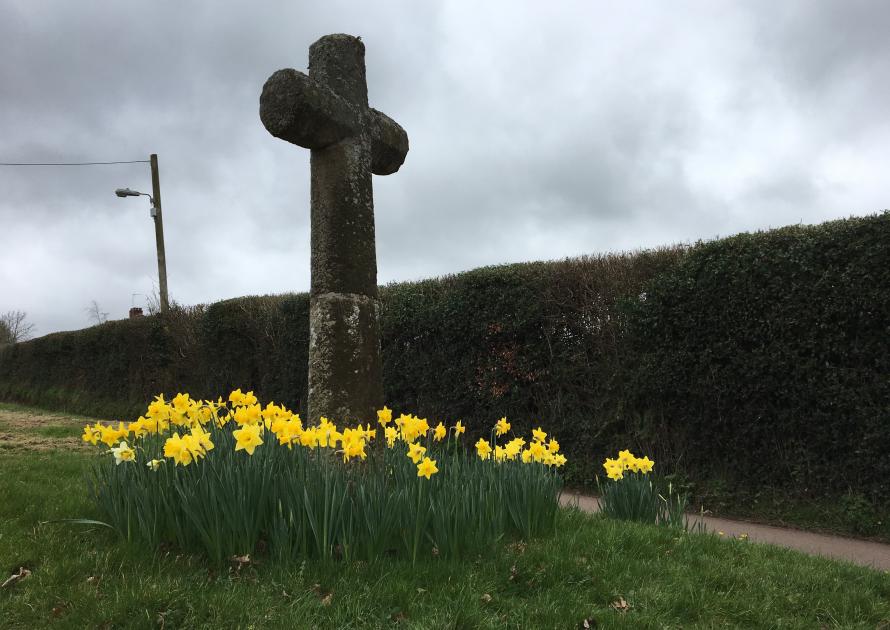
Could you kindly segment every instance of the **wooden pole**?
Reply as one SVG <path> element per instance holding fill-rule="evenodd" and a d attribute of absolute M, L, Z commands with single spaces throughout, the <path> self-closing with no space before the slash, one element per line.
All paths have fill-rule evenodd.
<path fill-rule="evenodd" d="M 153 193 L 155 230 L 159 280 L 160 304 L 160 309 L 163 314 L 169 310 L 165 250 L 163 230 L 162 210 L 159 181 L 158 160 L 156 154 L 151 154 L 150 159 Z"/>

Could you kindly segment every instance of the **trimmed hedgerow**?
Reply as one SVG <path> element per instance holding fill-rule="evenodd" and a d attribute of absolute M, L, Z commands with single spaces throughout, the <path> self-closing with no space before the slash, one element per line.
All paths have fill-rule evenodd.
<path fill-rule="evenodd" d="M 733 486 L 752 488 L 762 485 L 793 487 L 797 492 L 862 492 L 874 499 L 890 497 L 890 340 L 890 212 L 875 216 L 830 222 L 815 226 L 796 226 L 697 244 L 682 261 L 648 283 L 643 300 L 630 300 L 624 305 L 628 314 L 633 404 L 639 410 L 648 412 L 650 440 L 669 436 L 675 451 L 672 455 L 694 479 L 722 478 Z"/>

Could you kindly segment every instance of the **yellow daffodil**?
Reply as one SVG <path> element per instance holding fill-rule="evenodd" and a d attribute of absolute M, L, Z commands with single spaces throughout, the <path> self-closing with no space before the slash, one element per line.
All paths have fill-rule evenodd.
<path fill-rule="evenodd" d="M 145 465 L 153 471 L 157 471 L 159 469 L 160 465 L 164 463 L 164 460 L 152 459 Z"/>
<path fill-rule="evenodd" d="M 560 446 L 556 439 L 551 438 L 551 439 L 548 444 L 548 448 L 551 453 L 558 453 Z"/>
<path fill-rule="evenodd" d="M 301 446 L 313 448 L 318 447 L 318 433 L 315 427 L 312 427 L 305 429 L 300 433 L 299 439 Z"/>
<path fill-rule="evenodd" d="M 119 422 L 117 430 L 110 425 L 103 425 L 98 429 L 101 433 L 100 441 L 101 441 L 109 447 L 111 447 L 122 439 L 127 437 L 129 432 L 127 428 L 125 428 L 123 422 Z"/>
<path fill-rule="evenodd" d="M 547 434 L 539 427 L 532 431 L 534 441 L 543 442 L 545 441 Z"/>
<path fill-rule="evenodd" d="M 485 460 L 489 458 L 491 454 L 492 449 L 489 443 L 485 439 L 480 438 L 475 445 L 479 458 Z"/>
<path fill-rule="evenodd" d="M 603 466 L 609 478 L 617 481 L 623 478 L 624 465 L 620 460 L 607 458 L 604 463 Z"/>
<path fill-rule="evenodd" d="M 188 466 L 193 460 L 192 453 L 188 447 L 188 443 L 183 441 L 178 433 L 175 433 L 165 441 L 164 448 L 164 456 L 173 459 L 176 465 Z"/>
<path fill-rule="evenodd" d="M 418 465 L 418 477 L 425 477 L 429 480 L 432 475 L 438 472 L 438 468 L 436 466 L 436 461 L 426 457 Z"/>
<path fill-rule="evenodd" d="M 236 423 L 242 426 L 257 424 L 262 420 L 260 405 L 243 405 L 237 407 L 234 412 L 234 418 Z"/>
<path fill-rule="evenodd" d="M 122 441 L 116 448 L 112 448 L 111 451 L 114 457 L 116 466 L 125 461 L 129 461 L 131 462 L 135 460 L 135 451 L 128 445 L 126 441 Z"/>
<path fill-rule="evenodd" d="M 426 448 L 416 443 L 409 444 L 409 449 L 407 455 L 416 465 L 419 462 L 426 452 Z"/>
<path fill-rule="evenodd" d="M 506 417 L 502 417 L 495 425 L 496 435 L 499 436 L 506 434 L 510 430 L 511 426 L 507 421 Z"/>
<path fill-rule="evenodd" d="M 464 433 L 466 429 L 465 428 L 462 424 L 462 420 L 457 420 L 455 427 L 454 425 L 455 435 L 460 435 Z"/>
<path fill-rule="evenodd" d="M 392 421 L 392 410 L 385 406 L 384 405 L 383 409 L 377 411 L 378 421 L 381 426 L 386 427 L 388 423 Z"/>
<path fill-rule="evenodd" d="M 230 393 L 228 400 L 234 406 L 239 406 L 243 404 L 244 395 L 239 387 Z"/>
<path fill-rule="evenodd" d="M 447 434 L 447 430 L 444 425 L 441 421 L 435 428 L 433 436 L 436 441 L 440 441 L 445 438 Z"/>
<path fill-rule="evenodd" d="M 252 456 L 256 447 L 262 445 L 263 441 L 261 435 L 261 427 L 258 425 L 244 425 L 241 429 L 233 431 L 233 435 L 236 439 L 236 443 L 235 450 L 245 450 L 248 454 Z"/>
<path fill-rule="evenodd" d="M 508 457 L 512 459 L 518 455 L 522 448 L 525 444 L 525 440 L 521 438 L 514 438 L 508 442 L 504 447 L 504 451 L 506 451 Z"/>
<path fill-rule="evenodd" d="M 654 461 L 650 460 L 647 456 L 637 460 L 639 471 L 645 474 L 651 472 L 654 466 Z"/>
<path fill-rule="evenodd" d="M 398 437 L 398 430 L 394 427 L 385 427 L 384 432 L 386 443 L 388 448 L 393 448 L 395 442 Z"/>
<path fill-rule="evenodd" d="M 545 452 L 547 452 L 544 446 L 541 442 L 535 441 L 528 446 L 528 450 L 531 454 L 532 460 L 536 462 L 541 462 L 544 460 L 544 456 Z"/>
<path fill-rule="evenodd" d="M 82 436 L 82 440 L 93 445 L 97 444 L 101 436 L 101 430 L 95 427 L 90 425 L 86 425 Z"/>
<path fill-rule="evenodd" d="M 210 438 L 210 433 L 206 431 L 200 426 L 196 426 L 191 429 L 191 436 L 200 450 L 205 454 L 214 448 L 214 445 Z"/>
<path fill-rule="evenodd" d="M 622 463 L 622 464 L 626 466 L 632 462 L 636 457 L 628 450 L 623 450 L 619 452 L 618 461 Z"/>
<path fill-rule="evenodd" d="M 364 459 L 366 458 L 364 432 L 360 425 L 357 429 L 344 428 L 341 441 L 342 445 L 341 451 L 343 456 L 343 461 L 347 462 L 351 459 L 357 457 Z"/>

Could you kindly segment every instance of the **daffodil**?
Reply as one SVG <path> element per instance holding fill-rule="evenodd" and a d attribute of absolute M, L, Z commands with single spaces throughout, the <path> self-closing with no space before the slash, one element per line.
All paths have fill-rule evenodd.
<path fill-rule="evenodd" d="M 384 434 L 386 442 L 388 448 L 393 448 L 395 442 L 398 437 L 398 430 L 394 427 L 386 427 L 384 430 Z"/>
<path fill-rule="evenodd" d="M 86 425 L 82 436 L 82 440 L 93 445 L 97 444 L 101 436 L 101 430 L 95 427 L 90 425 Z"/>
<path fill-rule="evenodd" d="M 623 478 L 624 465 L 620 460 L 607 458 L 604 463 L 603 466 L 609 478 L 617 481 Z"/>
<path fill-rule="evenodd" d="M 261 435 L 262 428 L 258 425 L 244 425 L 241 429 L 233 431 L 233 435 L 236 439 L 236 443 L 235 450 L 245 450 L 248 454 L 252 456 L 256 447 L 262 445 L 263 441 Z"/>
<path fill-rule="evenodd" d="M 381 426 L 386 427 L 388 423 L 392 421 L 392 410 L 385 406 L 384 405 L 383 409 L 377 411 L 378 421 Z"/>
<path fill-rule="evenodd" d="M 118 465 L 125 461 L 129 461 L 131 462 L 135 460 L 135 451 L 128 445 L 126 441 L 122 441 L 116 448 L 112 448 L 111 452 L 114 456 L 116 465 Z"/>
<path fill-rule="evenodd" d="M 152 459 L 145 465 L 153 471 L 157 471 L 159 469 L 160 465 L 164 463 L 164 460 Z"/>
<path fill-rule="evenodd" d="M 475 445 L 479 458 L 485 460 L 489 458 L 491 454 L 492 449 L 489 443 L 485 439 L 480 438 Z"/>
<path fill-rule="evenodd" d="M 622 463 L 625 467 L 633 461 L 636 457 L 628 450 L 623 450 L 619 452 L 618 461 Z"/>
<path fill-rule="evenodd" d="M 209 433 L 199 426 L 197 426 L 192 428 L 191 435 L 197 446 L 205 454 L 214 448 L 214 444 L 211 440 Z"/>
<path fill-rule="evenodd" d="M 525 440 L 519 437 L 512 440 L 505 445 L 505 449 L 509 457 L 513 458 L 517 456 L 522 448 L 525 444 Z"/>
<path fill-rule="evenodd" d="M 419 462 L 426 452 L 426 448 L 416 443 L 409 444 L 409 449 L 407 455 L 416 465 Z"/>
<path fill-rule="evenodd" d="M 179 434 L 175 433 L 165 441 L 164 448 L 164 456 L 173 459 L 176 464 L 186 466 L 190 464 L 193 459 L 192 454 L 188 447 L 187 443 L 183 441 Z"/>
<path fill-rule="evenodd" d="M 639 471 L 645 474 L 651 472 L 654 466 L 654 461 L 650 460 L 647 456 L 637 460 Z"/>
<path fill-rule="evenodd" d="M 455 432 L 455 435 L 460 435 L 464 433 L 466 429 L 465 428 L 462 424 L 462 420 L 458 420 L 453 428 L 454 428 Z"/>
<path fill-rule="evenodd" d="M 532 431 L 534 441 L 543 442 L 545 441 L 547 434 L 539 427 Z"/>
<path fill-rule="evenodd" d="M 243 405 L 237 407 L 234 412 L 234 416 L 235 422 L 241 426 L 257 424 L 262 420 L 261 411 L 260 405 Z"/>
<path fill-rule="evenodd" d="M 495 428 L 496 430 L 496 434 L 499 436 L 506 434 L 510 430 L 511 426 L 507 421 L 506 417 L 502 417 L 496 424 Z"/>
<path fill-rule="evenodd" d="M 548 444 L 548 448 L 551 453 L 558 453 L 560 446 L 556 439 L 551 438 L 551 439 Z"/>
<path fill-rule="evenodd" d="M 445 438 L 447 434 L 447 430 L 442 422 L 441 422 L 435 427 L 433 436 L 436 441 L 440 441 Z"/>
<path fill-rule="evenodd" d="M 433 474 L 439 472 L 435 460 L 426 457 L 417 465 L 418 473 L 417 472 L 418 477 L 425 477 L 429 480 Z"/>

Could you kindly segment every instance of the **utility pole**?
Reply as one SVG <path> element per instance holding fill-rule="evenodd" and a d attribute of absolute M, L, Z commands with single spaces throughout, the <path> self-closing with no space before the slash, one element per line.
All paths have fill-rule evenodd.
<path fill-rule="evenodd" d="M 156 244 L 158 265 L 160 301 L 160 311 L 165 314 L 169 308 L 165 252 L 161 201 L 159 180 L 158 159 L 156 154 L 150 154 L 150 161 L 154 204 L 152 213 L 155 225 Z"/>

